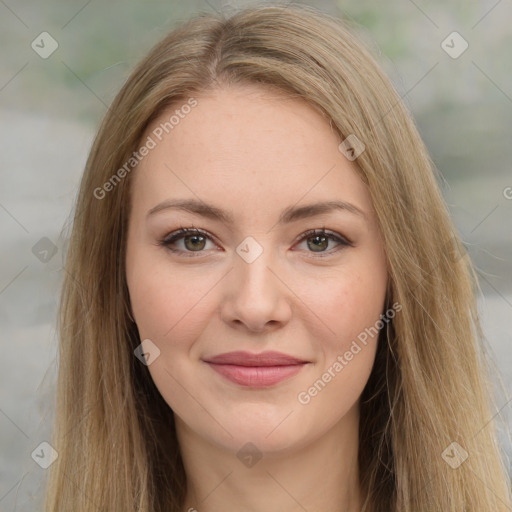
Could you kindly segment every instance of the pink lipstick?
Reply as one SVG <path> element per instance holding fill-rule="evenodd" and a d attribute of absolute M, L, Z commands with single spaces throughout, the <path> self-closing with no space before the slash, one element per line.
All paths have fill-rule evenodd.
<path fill-rule="evenodd" d="M 274 385 L 298 373 L 309 362 L 286 354 L 272 351 L 269 351 L 258 354 L 253 354 L 248 352 L 238 351 L 221 354 L 205 359 L 212 369 L 229 380 L 240 385 L 250 387 L 264 387 Z"/>

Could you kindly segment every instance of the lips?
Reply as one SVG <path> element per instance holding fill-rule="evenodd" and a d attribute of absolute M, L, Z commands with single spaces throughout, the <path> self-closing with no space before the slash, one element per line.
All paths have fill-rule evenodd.
<path fill-rule="evenodd" d="M 228 364 L 242 366 L 257 366 L 262 367 L 290 365 L 299 364 L 309 362 L 283 353 L 273 351 L 269 351 L 258 354 L 254 354 L 242 351 L 236 351 L 222 354 L 208 358 L 204 361 L 211 363 L 218 364 Z"/>
<path fill-rule="evenodd" d="M 269 351 L 258 354 L 254 354 L 247 352 L 239 351 L 222 354 L 205 359 L 205 362 L 215 371 L 232 382 L 243 386 L 256 387 L 262 387 L 274 385 L 298 373 L 309 362 L 286 354 L 272 351 Z"/>

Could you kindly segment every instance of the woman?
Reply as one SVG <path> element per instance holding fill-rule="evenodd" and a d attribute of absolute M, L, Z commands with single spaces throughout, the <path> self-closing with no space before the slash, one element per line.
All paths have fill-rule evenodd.
<path fill-rule="evenodd" d="M 174 30 L 136 68 L 112 104 L 93 145 L 81 185 L 70 243 L 61 303 L 58 406 L 53 444 L 60 456 L 52 467 L 46 511 L 134 510 L 141 511 L 283 510 L 392 512 L 510 511 L 510 488 L 495 437 L 489 383 L 481 358 L 481 336 L 474 296 L 475 277 L 469 258 L 465 257 L 438 188 L 433 165 L 409 115 L 393 87 L 347 24 L 305 6 L 247 8 L 228 19 L 205 14 Z"/>

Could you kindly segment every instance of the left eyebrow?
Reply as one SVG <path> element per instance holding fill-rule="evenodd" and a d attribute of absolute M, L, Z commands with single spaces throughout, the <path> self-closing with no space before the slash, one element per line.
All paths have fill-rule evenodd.
<path fill-rule="evenodd" d="M 291 206 L 286 208 L 281 214 L 277 224 L 288 224 L 299 220 L 316 216 L 334 211 L 346 211 L 361 217 L 367 221 L 368 219 L 364 211 L 349 202 L 338 200 L 319 202 L 299 207 Z M 148 216 L 163 210 L 172 209 L 182 210 L 231 225 L 234 225 L 234 216 L 229 212 L 204 202 L 193 199 L 186 199 L 182 200 L 167 200 L 157 205 L 148 211 Z"/>
<path fill-rule="evenodd" d="M 282 213 L 277 224 L 286 224 L 298 220 L 336 211 L 346 211 L 361 217 L 367 221 L 368 219 L 364 211 L 349 202 L 338 200 L 335 201 L 319 202 L 299 207 L 287 207 Z"/>

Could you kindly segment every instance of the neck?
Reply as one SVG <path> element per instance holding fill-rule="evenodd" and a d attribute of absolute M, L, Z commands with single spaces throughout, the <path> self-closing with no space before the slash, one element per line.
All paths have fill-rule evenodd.
<path fill-rule="evenodd" d="M 362 504 L 359 485 L 358 468 L 358 408 L 354 407 L 340 421 L 325 432 L 320 438 L 301 447 L 286 448 L 277 452 L 262 453 L 262 458 L 252 465 L 250 459 L 245 466 L 237 456 L 237 450 L 229 450 L 198 436 L 183 423 L 179 417 L 175 416 L 177 432 L 187 477 L 187 492 L 183 512 L 211 512 L 219 510 L 243 510 L 249 512 L 323 512 L 327 510 L 339 512 L 359 512 Z"/>

